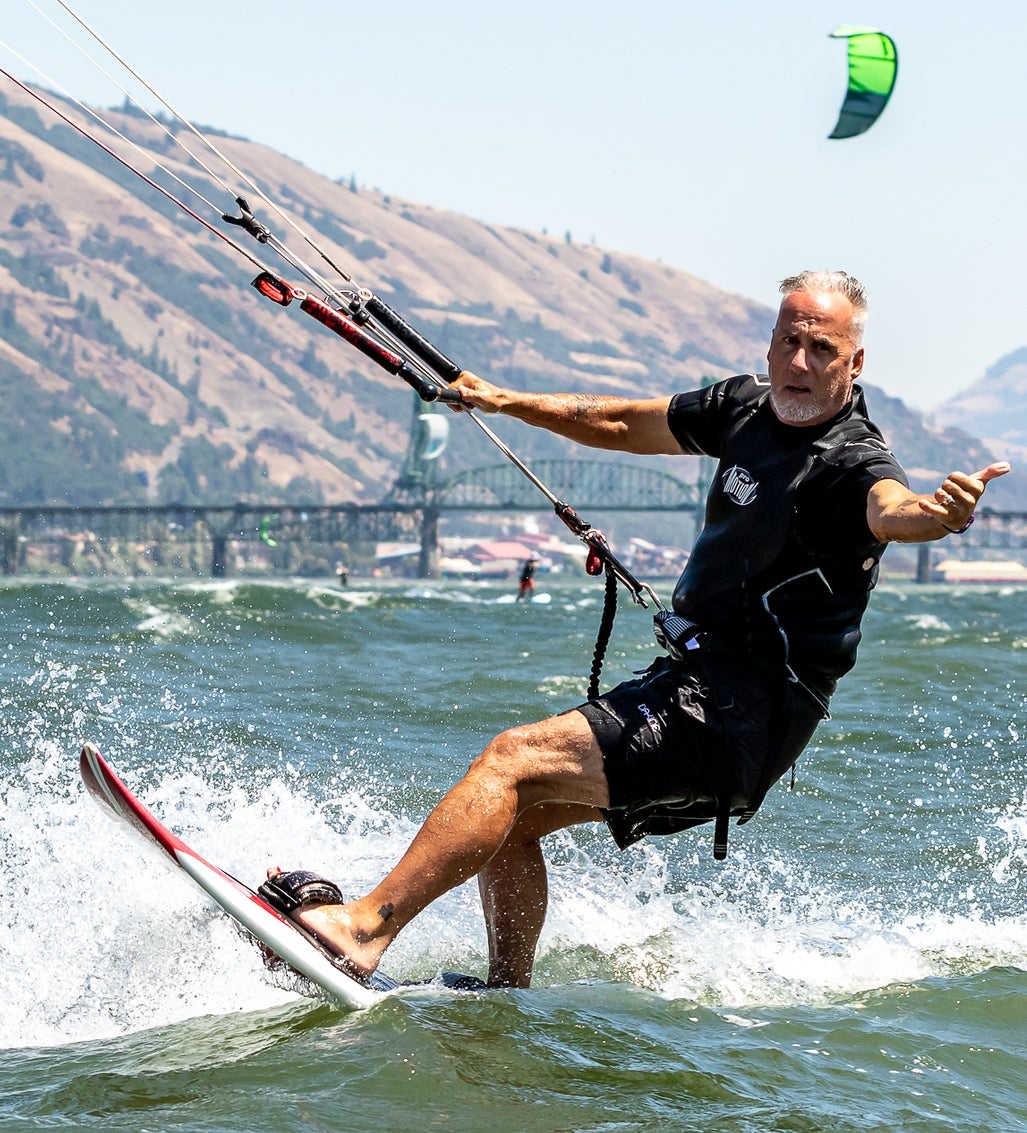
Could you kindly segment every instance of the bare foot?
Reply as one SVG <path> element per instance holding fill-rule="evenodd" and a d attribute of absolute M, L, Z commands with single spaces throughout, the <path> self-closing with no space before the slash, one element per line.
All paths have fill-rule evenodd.
<path fill-rule="evenodd" d="M 375 935 L 357 928 L 349 911 L 352 906 L 327 904 L 300 908 L 293 912 L 292 919 L 314 935 L 331 952 L 345 961 L 345 966 L 360 979 L 365 979 L 376 969 L 389 942 L 388 938 Z"/>
<path fill-rule="evenodd" d="M 309 903 L 294 907 L 288 912 L 276 901 L 271 901 L 296 924 L 311 934 L 325 950 L 340 961 L 339 966 L 359 980 L 366 980 L 374 971 L 395 933 L 386 930 L 385 923 L 392 915 L 391 907 L 380 909 L 377 916 L 361 908 L 361 902 L 335 903 L 326 894 L 328 890 L 341 897 L 337 885 L 325 883 L 314 874 L 307 873 L 303 884 L 313 887 Z M 267 870 L 268 881 L 283 874 L 280 867 L 274 866 Z M 294 892 L 290 889 L 292 900 L 302 899 L 301 892 Z"/>

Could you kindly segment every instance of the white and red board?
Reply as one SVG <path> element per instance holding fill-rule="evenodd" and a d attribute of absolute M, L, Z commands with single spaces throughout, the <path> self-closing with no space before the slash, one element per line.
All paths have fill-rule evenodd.
<path fill-rule="evenodd" d="M 80 767 L 84 785 L 102 806 L 163 852 L 180 868 L 225 912 L 258 941 L 318 987 L 331 999 L 342 1005 L 357 1008 L 368 1007 L 399 985 L 391 978 L 376 972 L 365 985 L 338 968 L 307 933 L 241 882 L 205 859 L 168 828 L 128 789 L 94 745 L 86 743 L 81 750 Z"/>

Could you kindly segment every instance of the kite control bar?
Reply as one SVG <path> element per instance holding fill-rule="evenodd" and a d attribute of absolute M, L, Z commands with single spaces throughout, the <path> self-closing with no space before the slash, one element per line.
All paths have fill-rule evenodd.
<path fill-rule="evenodd" d="M 409 349 L 443 381 L 449 383 L 455 381 L 462 371 L 460 367 L 401 317 L 398 313 L 374 293 L 366 289 L 361 289 L 355 293 L 345 293 L 350 300 L 349 312 L 354 322 L 361 326 L 373 319 L 396 339 Z"/>
<path fill-rule="evenodd" d="M 455 380 L 461 372 L 461 368 L 427 340 L 381 299 L 365 289 L 348 294 L 348 312 L 335 308 L 268 271 L 263 271 L 251 283 L 265 297 L 282 306 L 298 301 L 301 309 L 348 342 L 390 373 L 405 380 L 423 401 L 462 404 L 460 392 L 441 383 Z M 661 610 L 662 604 L 652 587 L 637 580 L 612 551 L 602 533 L 581 519 L 572 507 L 559 499 L 469 407 L 465 407 L 466 414 L 552 504 L 558 517 L 590 550 L 585 564 L 588 574 L 597 575 L 605 568 L 625 585 L 637 605 L 648 607 L 647 596 Z M 436 382 L 426 379 L 403 358 L 363 329 L 373 319 L 435 373 Z"/>
<path fill-rule="evenodd" d="M 646 609 L 650 598 L 657 608 L 657 619 L 667 613 L 652 587 L 637 580 L 613 553 L 602 533 L 582 520 L 572 508 L 558 498 L 464 402 L 461 393 L 449 385 L 459 377 L 461 369 L 378 297 L 366 289 L 335 293 L 346 301 L 345 308 L 336 308 L 285 281 L 266 269 L 251 282 L 260 293 L 283 307 L 297 299 L 302 310 L 330 329 L 390 373 L 405 380 L 425 402 L 439 401 L 462 405 L 464 412 L 552 504 L 558 517 L 588 548 L 586 571 L 593 576 L 606 572 L 606 586 L 603 612 L 594 652 L 587 694 L 591 700 L 598 696 L 601 671 L 616 612 L 617 581 L 626 586 L 634 602 Z M 371 329 L 408 351 L 428 376 L 374 336 Z M 266 231 L 244 207 L 242 220 L 238 221 L 260 241 Z"/>
<path fill-rule="evenodd" d="M 425 402 L 437 401 L 457 405 L 463 403 L 459 391 L 448 386 L 462 371 L 459 367 L 382 300 L 367 289 L 344 293 L 347 303 L 346 309 L 337 309 L 268 271 L 263 271 L 251 284 L 265 297 L 282 306 L 298 301 L 301 309 L 348 342 L 390 373 L 404 379 Z M 646 608 L 650 598 L 659 610 L 662 604 L 652 587 L 637 580 L 612 551 L 602 533 L 581 519 L 572 507 L 560 500 L 502 440 L 467 406 L 463 406 L 467 415 L 552 504 L 558 517 L 589 549 L 586 565 L 588 574 L 597 575 L 605 569 L 623 583 L 631 594 L 634 602 Z M 425 377 L 408 361 L 374 337 L 364 327 L 378 325 L 429 370 L 435 381 Z"/>
<path fill-rule="evenodd" d="M 439 401 L 459 404 L 462 400 L 459 391 L 435 384 L 425 379 L 412 368 L 406 360 L 387 348 L 362 329 L 353 319 L 302 289 L 293 286 L 270 272 L 264 271 L 252 281 L 252 285 L 265 297 L 282 306 L 289 306 L 293 300 L 298 300 L 301 309 L 348 342 L 390 373 L 401 378 L 409 384 L 424 402 Z"/>

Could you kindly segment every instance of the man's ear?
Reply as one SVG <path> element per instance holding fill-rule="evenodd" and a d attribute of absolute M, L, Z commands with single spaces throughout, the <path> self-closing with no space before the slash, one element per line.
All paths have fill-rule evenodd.
<path fill-rule="evenodd" d="M 852 376 L 854 380 L 859 376 L 863 367 L 864 355 L 864 350 L 862 346 L 854 353 L 851 369 Z"/>

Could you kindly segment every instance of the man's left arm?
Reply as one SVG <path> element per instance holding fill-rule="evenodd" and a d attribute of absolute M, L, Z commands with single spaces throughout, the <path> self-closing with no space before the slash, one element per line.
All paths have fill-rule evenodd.
<path fill-rule="evenodd" d="M 1010 464 L 998 461 L 971 475 L 960 472 L 952 472 L 933 494 L 916 494 L 894 479 L 880 479 L 869 490 L 867 502 L 867 520 L 871 531 L 881 544 L 893 541 L 912 543 L 933 541 L 966 529 L 988 482 L 1009 472 Z"/>

